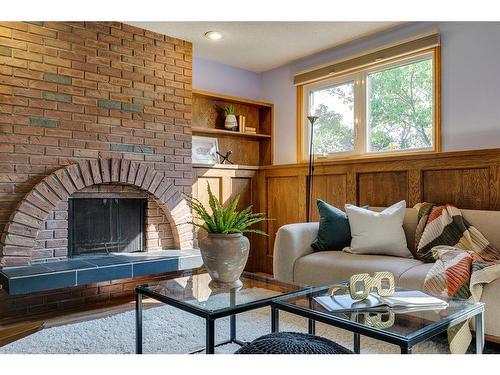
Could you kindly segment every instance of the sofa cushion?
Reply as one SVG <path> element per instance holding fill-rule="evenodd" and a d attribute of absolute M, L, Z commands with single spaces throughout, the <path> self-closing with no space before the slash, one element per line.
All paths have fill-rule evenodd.
<path fill-rule="evenodd" d="M 397 285 L 402 288 L 411 289 L 424 290 L 424 284 L 425 278 L 430 269 L 434 266 L 434 263 L 424 263 L 426 264 L 421 264 L 411 268 L 406 271 L 400 276 L 398 282 L 397 280 Z"/>
<path fill-rule="evenodd" d="M 410 251 L 415 247 L 415 235 L 416 229 L 418 222 L 418 210 L 414 208 L 406 208 L 405 215 L 403 223 L 403 228 L 407 241 L 407 246 Z"/>
<path fill-rule="evenodd" d="M 467 222 L 473 226 L 483 234 L 493 247 L 500 249 L 500 232 L 499 228 L 500 218 L 500 211 L 472 210 L 462 209 L 461 212 L 463 217 Z"/>
<path fill-rule="evenodd" d="M 350 246 L 344 249 L 344 251 L 357 254 L 375 254 L 411 258 L 412 256 L 407 247 L 407 243 L 403 225 L 406 209 L 406 202 L 403 200 L 387 208 L 381 212 L 376 212 L 348 204 L 345 206 L 348 217 L 351 230 L 352 240 Z"/>
<path fill-rule="evenodd" d="M 362 273 L 372 273 L 378 271 L 388 271 L 393 273 L 397 281 L 399 276 L 412 267 L 422 264 L 420 260 L 380 255 L 367 255 L 353 254 L 335 251 L 323 251 L 309 254 L 300 258 L 295 262 L 294 271 L 294 281 L 303 283 L 314 286 L 319 286 L 338 282 L 348 280 L 351 275 Z"/>
<path fill-rule="evenodd" d="M 347 214 L 339 209 L 317 198 L 317 206 L 319 214 L 319 228 L 317 238 L 311 243 L 311 247 L 316 251 L 341 250 L 349 245 L 351 241 L 351 233 Z"/>
<path fill-rule="evenodd" d="M 405 215 L 403 223 L 403 228 L 407 242 L 407 246 L 411 251 L 415 246 L 415 233 L 418 221 L 418 210 L 415 208 L 406 208 Z M 377 212 L 383 211 L 386 207 L 377 207 L 369 207 L 370 210 Z"/>

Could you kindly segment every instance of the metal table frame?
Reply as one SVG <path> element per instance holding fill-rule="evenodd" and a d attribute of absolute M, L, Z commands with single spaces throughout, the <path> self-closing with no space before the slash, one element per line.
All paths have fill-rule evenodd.
<path fill-rule="evenodd" d="M 474 317 L 475 321 L 475 349 L 477 354 L 482 354 L 484 349 L 485 340 L 484 331 L 484 304 L 478 304 L 465 312 L 459 312 L 442 321 L 437 322 L 417 331 L 409 337 L 405 338 L 396 334 L 372 327 L 367 326 L 325 313 L 287 303 L 280 297 L 274 300 L 271 305 L 271 322 L 272 332 L 279 332 L 279 311 L 281 310 L 304 317 L 308 319 L 308 334 L 315 334 L 315 321 L 317 321 L 353 332 L 353 351 L 358 354 L 360 353 L 360 335 L 366 336 L 389 343 L 400 346 L 402 354 L 411 354 L 413 346 L 446 331 L 447 329 Z M 300 292 L 286 296 L 289 298 L 304 294 L 304 292 Z"/>
<path fill-rule="evenodd" d="M 205 347 L 195 350 L 189 353 L 197 353 L 205 350 L 206 354 L 214 354 L 215 347 L 231 343 L 235 343 L 241 346 L 246 343 L 237 339 L 236 334 L 236 315 L 240 313 L 269 306 L 276 296 L 264 298 L 257 301 L 250 302 L 239 306 L 212 311 L 206 310 L 193 305 L 181 302 L 173 298 L 168 297 L 147 289 L 147 285 L 136 286 L 135 292 L 136 296 L 135 310 L 136 314 L 136 354 L 142 354 L 143 350 L 143 342 L 142 338 L 143 330 L 143 323 L 142 319 L 143 311 L 142 297 L 146 296 L 161 302 L 205 319 L 206 325 L 206 343 Z M 215 343 L 215 320 L 230 316 L 230 335 L 229 339 L 219 343 Z M 235 306 L 236 294 L 236 289 L 230 289 L 230 304 Z M 292 292 L 282 294 L 279 297 L 290 295 L 298 291 L 290 291 Z"/>

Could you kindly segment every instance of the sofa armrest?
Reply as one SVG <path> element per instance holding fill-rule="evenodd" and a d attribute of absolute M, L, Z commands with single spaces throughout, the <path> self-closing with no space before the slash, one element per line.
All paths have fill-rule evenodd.
<path fill-rule="evenodd" d="M 294 276 L 294 267 L 296 260 L 304 256 L 313 252 L 310 244 L 316 239 L 319 227 L 319 222 L 303 223 L 285 225 L 279 228 L 276 237 L 274 245 L 273 270 L 275 278 L 282 281 L 293 282 Z"/>

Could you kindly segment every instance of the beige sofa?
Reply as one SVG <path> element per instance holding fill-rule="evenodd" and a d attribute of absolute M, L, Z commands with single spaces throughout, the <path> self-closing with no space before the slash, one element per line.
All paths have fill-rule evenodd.
<path fill-rule="evenodd" d="M 314 286 L 318 286 L 330 284 L 348 279 L 352 274 L 379 271 L 391 271 L 394 275 L 398 286 L 410 289 L 422 289 L 425 277 L 427 273 L 433 264 L 424 263 L 419 260 L 378 255 L 359 255 L 336 251 L 313 252 L 310 244 L 316 237 L 319 223 L 302 223 L 285 225 L 278 230 L 274 248 L 274 277 L 281 280 L 303 283 Z M 486 305 L 485 318 L 485 332 L 489 339 L 500 342 L 500 321 L 498 317 L 500 313 L 500 278 L 486 286 L 483 293 L 482 300 Z M 478 229 L 495 247 L 500 248 L 500 211 L 461 210 L 464 218 Z M 403 226 L 409 246 L 413 245 L 417 218 L 417 209 L 407 208 Z M 380 208 L 372 208 L 378 211 Z"/>

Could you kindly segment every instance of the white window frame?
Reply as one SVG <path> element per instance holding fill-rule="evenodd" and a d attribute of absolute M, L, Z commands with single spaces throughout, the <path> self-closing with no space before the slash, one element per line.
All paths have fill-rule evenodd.
<path fill-rule="evenodd" d="M 316 158 L 343 158 L 369 156 L 377 156 L 438 151 L 437 146 L 436 115 L 436 107 L 438 104 L 435 97 L 436 93 L 436 75 L 435 52 L 432 50 L 423 53 L 408 57 L 400 58 L 395 61 L 378 64 L 375 66 L 364 68 L 352 73 L 348 73 L 308 84 L 303 85 L 302 105 L 302 118 L 300 122 L 302 127 L 302 138 L 301 153 L 304 160 L 309 153 L 311 129 L 307 116 L 310 114 L 310 104 L 311 92 L 349 82 L 354 82 L 354 147 L 352 151 L 343 151 L 330 153 L 326 155 L 315 155 Z M 431 59 L 433 72 L 433 86 L 432 127 L 433 125 L 432 138 L 432 146 L 424 148 L 404 149 L 405 150 L 375 151 L 369 150 L 369 128 L 368 124 L 369 114 L 368 91 L 368 75 L 373 73 L 414 63 Z"/>

